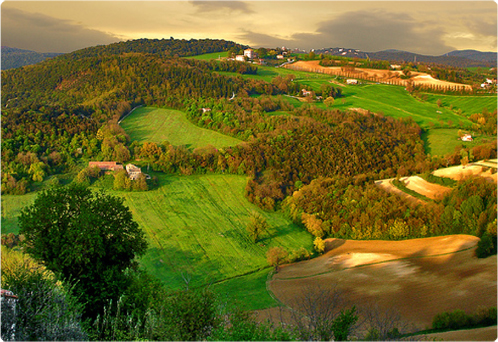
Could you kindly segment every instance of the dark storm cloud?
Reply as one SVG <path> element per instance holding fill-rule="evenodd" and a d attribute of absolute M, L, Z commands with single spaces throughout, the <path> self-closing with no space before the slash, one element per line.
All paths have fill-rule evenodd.
<path fill-rule="evenodd" d="M 346 13 L 333 19 L 319 23 L 314 33 L 295 33 L 288 39 L 275 39 L 268 35 L 248 31 L 241 38 L 250 41 L 252 45 L 259 46 L 265 43 L 273 43 L 269 46 L 285 45 L 289 47 L 299 47 L 304 49 L 334 47 L 343 47 L 354 48 L 373 52 L 392 48 L 425 54 L 440 54 L 451 51 L 452 47 L 445 45 L 442 39 L 443 32 L 440 28 L 429 23 L 423 23 L 416 21 L 406 14 L 396 14 L 380 11 L 358 11 Z"/>
<path fill-rule="evenodd" d="M 239 12 L 247 14 L 255 12 L 250 9 L 247 3 L 240 1 L 190 1 L 191 4 L 197 7 L 199 12 L 210 12 L 222 10 L 227 10 L 231 12 Z"/>
<path fill-rule="evenodd" d="M 68 52 L 89 46 L 112 43 L 121 40 L 112 35 L 99 31 L 89 29 L 66 20 L 61 20 L 37 13 L 30 13 L 13 8 L 9 8 L 4 6 L 1 13 L 2 25 L 1 35 L 2 41 L 2 45 L 7 46 L 21 48 L 25 48 L 39 52 Z"/>

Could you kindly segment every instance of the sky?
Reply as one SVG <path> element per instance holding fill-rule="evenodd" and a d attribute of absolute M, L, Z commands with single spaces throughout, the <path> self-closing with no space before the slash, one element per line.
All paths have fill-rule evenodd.
<path fill-rule="evenodd" d="M 493 1 L 258 1 L 187 1 L 4 1 L 1 5 L 1 45 L 43 52 L 69 52 L 87 47 L 140 38 L 160 39 L 173 37 L 177 39 L 223 39 L 254 47 L 277 47 L 298 48 L 306 50 L 334 47 L 353 48 L 368 52 L 395 49 L 428 55 L 439 55 L 455 50 L 471 49 L 497 52 L 497 4 Z"/>

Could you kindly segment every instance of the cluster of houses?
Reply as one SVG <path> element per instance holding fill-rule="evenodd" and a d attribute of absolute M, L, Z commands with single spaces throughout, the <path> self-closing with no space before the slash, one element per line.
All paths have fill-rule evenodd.
<path fill-rule="evenodd" d="M 492 86 L 492 85 L 496 85 L 497 84 L 497 80 L 496 79 L 492 79 L 486 78 L 486 81 L 481 84 L 481 88 L 488 88 Z"/>
<path fill-rule="evenodd" d="M 262 59 L 258 58 L 257 52 L 250 48 L 246 49 L 245 48 L 243 55 L 236 55 L 235 58 L 228 58 L 228 60 L 232 60 L 244 62 L 249 60 L 259 64 L 263 65 L 267 63 Z M 287 51 L 285 51 L 280 54 L 276 56 L 277 59 L 282 60 L 286 58 L 285 56 L 287 53 Z M 282 49 L 285 50 L 285 47 Z"/>
<path fill-rule="evenodd" d="M 102 162 L 96 161 L 92 161 L 88 163 L 90 168 L 98 167 L 102 172 L 107 173 L 118 171 L 126 169 L 128 176 L 131 180 L 135 180 L 139 177 L 142 172 L 140 168 L 132 164 L 127 164 L 124 168 L 122 164 L 112 161 L 108 161 Z M 151 179 L 150 175 L 144 173 L 147 179 Z"/>

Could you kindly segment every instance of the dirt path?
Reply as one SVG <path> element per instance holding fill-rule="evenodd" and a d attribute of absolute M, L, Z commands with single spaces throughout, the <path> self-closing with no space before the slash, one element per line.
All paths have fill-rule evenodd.
<path fill-rule="evenodd" d="M 405 320 L 414 324 L 417 329 L 424 329 L 430 326 L 433 318 L 438 312 L 462 309 L 470 313 L 474 311 L 480 306 L 497 306 L 497 269 L 496 256 L 480 259 L 474 257 L 474 250 L 479 238 L 465 235 L 448 236 L 400 241 L 360 241 L 333 239 L 326 239 L 328 252 L 319 258 L 284 266 L 280 270 L 269 283 L 269 287 L 275 296 L 286 305 L 293 307 L 295 298 L 301 295 L 305 288 L 318 284 L 324 287 L 335 286 L 350 303 L 365 307 L 376 304 L 382 310 L 388 311 L 396 308 Z"/>

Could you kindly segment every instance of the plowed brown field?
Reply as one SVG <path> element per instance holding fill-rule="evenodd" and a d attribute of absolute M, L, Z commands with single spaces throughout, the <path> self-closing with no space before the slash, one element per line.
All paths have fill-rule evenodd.
<path fill-rule="evenodd" d="M 406 187 L 428 198 L 433 199 L 441 199 L 444 195 L 452 190 L 452 189 L 444 186 L 428 182 L 422 178 L 417 176 L 413 176 L 411 177 L 405 177 L 400 180 L 404 181 Z"/>
<path fill-rule="evenodd" d="M 354 71 L 349 72 L 352 76 L 350 77 L 367 78 L 374 77 L 378 79 L 396 79 L 402 82 L 406 82 L 399 77 L 403 74 L 401 71 L 375 69 L 361 68 L 355 68 Z M 318 61 L 300 61 L 286 65 L 285 68 L 291 69 L 295 69 L 313 72 L 318 72 L 335 75 L 340 74 L 341 70 L 341 67 L 328 67 L 320 66 Z M 410 75 L 410 79 L 417 85 L 438 85 L 446 87 L 462 87 L 471 91 L 471 86 L 462 84 L 438 80 L 426 73 L 416 72 L 412 72 Z M 356 73 L 356 77 L 352 75 Z"/>
<path fill-rule="evenodd" d="M 444 177 L 451 178 L 458 181 L 466 178 L 472 176 L 477 176 L 484 177 L 497 183 L 497 173 L 491 173 L 491 169 L 478 165 L 474 165 L 470 164 L 471 165 L 464 166 L 460 165 L 437 170 L 433 172 L 433 174 L 440 177 Z M 483 169 L 488 169 L 488 170 L 483 172 Z"/>
<path fill-rule="evenodd" d="M 399 311 L 403 319 L 413 324 L 417 330 L 430 327 L 433 318 L 437 313 L 462 309 L 469 313 L 473 312 L 480 306 L 490 307 L 497 305 L 497 257 L 493 256 L 485 259 L 477 259 L 473 254 L 479 238 L 466 235 L 448 236 L 400 241 L 359 241 L 335 239 L 327 239 L 327 252 L 322 256 L 311 260 L 283 266 L 269 283 L 269 288 L 278 300 L 288 306 L 292 307 L 294 299 L 301 295 L 304 288 L 314 285 L 319 285 L 324 288 L 334 286 L 349 303 L 362 307 L 376 304 L 381 310 L 389 310 L 394 308 Z"/>

